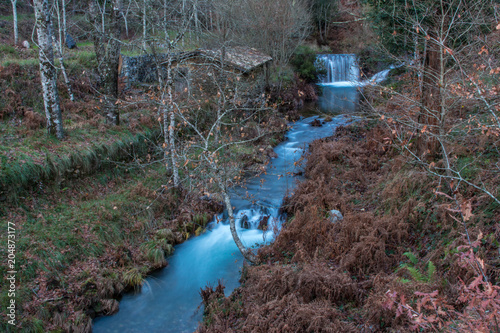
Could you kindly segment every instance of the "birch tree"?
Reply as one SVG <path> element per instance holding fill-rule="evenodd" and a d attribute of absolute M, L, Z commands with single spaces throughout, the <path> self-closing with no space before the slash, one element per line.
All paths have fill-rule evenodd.
<path fill-rule="evenodd" d="M 172 72 L 172 60 L 173 53 L 179 42 L 182 41 L 189 25 L 189 18 L 185 15 L 185 11 L 181 11 L 182 19 L 181 24 L 178 28 L 178 33 L 172 40 L 168 34 L 167 13 L 167 3 L 165 0 L 164 4 L 165 16 L 163 23 L 165 43 L 167 47 L 167 75 L 166 80 L 162 78 L 161 64 L 157 62 L 158 76 L 161 94 L 161 111 L 163 119 L 164 151 L 165 161 L 170 161 L 171 171 L 172 169 L 174 187 L 177 189 L 181 186 L 179 175 L 179 169 L 176 146 L 176 112 L 179 108 L 173 97 L 172 87 L 173 83 Z"/>
<path fill-rule="evenodd" d="M 13 20 L 14 38 L 15 44 L 17 45 L 19 41 L 18 29 L 18 25 L 17 6 L 17 0 L 10 0 L 12 5 L 13 15 Z"/>
<path fill-rule="evenodd" d="M 64 57 L 62 45 L 65 37 L 67 33 L 66 30 L 66 4 L 65 0 L 62 0 L 62 5 L 60 6 L 58 1 L 56 1 L 56 11 L 58 22 L 58 28 L 59 37 L 57 41 L 55 34 L 52 35 L 54 45 L 56 49 L 57 56 L 59 60 L 60 66 L 71 102 L 75 100 L 71 85 L 64 61 Z M 61 20 L 61 15 L 62 17 L 62 23 Z"/>
<path fill-rule="evenodd" d="M 143 39 L 142 43 L 144 52 L 146 52 L 147 48 L 147 14 L 148 0 L 143 0 L 142 17 L 143 38 Z"/>
<path fill-rule="evenodd" d="M 43 93 L 43 97 L 47 122 L 47 127 L 49 134 L 55 134 L 58 139 L 62 139 L 64 136 L 62 118 L 60 106 L 60 102 L 57 87 L 57 75 L 54 63 L 54 58 L 52 42 L 53 40 L 53 35 L 51 19 L 49 8 L 48 0 L 35 0 L 34 5 L 36 21 L 36 27 L 38 39 L 39 55 L 40 71 Z"/>

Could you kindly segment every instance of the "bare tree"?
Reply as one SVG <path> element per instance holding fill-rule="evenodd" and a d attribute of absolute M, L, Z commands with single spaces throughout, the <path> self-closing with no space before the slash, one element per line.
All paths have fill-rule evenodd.
<path fill-rule="evenodd" d="M 320 39 L 324 42 L 326 40 L 328 31 L 329 31 L 333 20 L 338 11 L 338 1 L 326 0 L 312 0 L 311 2 L 312 15 L 317 27 Z"/>
<path fill-rule="evenodd" d="M 57 88 L 57 75 L 54 64 L 54 57 L 52 44 L 53 38 L 52 26 L 48 0 L 35 0 L 34 5 L 36 20 L 36 26 L 38 39 L 40 71 L 47 124 L 47 129 L 50 134 L 55 134 L 57 138 L 62 139 L 64 136 L 62 118 L 60 106 L 59 96 Z"/>
<path fill-rule="evenodd" d="M 106 0 L 102 3 L 96 0 L 91 0 L 89 7 L 90 19 L 94 29 L 93 36 L 95 49 L 98 65 L 98 71 L 100 77 L 107 120 L 114 125 L 119 125 L 120 119 L 117 105 L 118 95 L 118 73 L 121 44 L 120 38 L 121 30 L 120 20 L 121 16 L 121 0 L 113 0 L 108 3 Z"/>
<path fill-rule="evenodd" d="M 272 56 L 277 63 L 286 64 L 289 60 L 296 48 L 310 34 L 311 17 L 307 2 L 303 0 L 279 0 L 275 1 L 257 0 L 240 0 L 228 2 L 223 0 L 214 0 L 213 5 L 217 20 L 218 33 L 223 35 L 225 40 L 230 40 L 234 43 L 242 43 L 259 49 Z"/>
<path fill-rule="evenodd" d="M 423 54 L 422 58 L 405 56 L 397 58 L 405 63 L 411 74 L 420 79 L 407 84 L 404 92 L 382 87 L 382 91 L 390 96 L 388 109 L 374 108 L 392 132 L 394 142 L 429 174 L 440 178 L 456 201 L 456 195 L 461 187 L 478 191 L 478 196 L 486 196 L 500 205 L 498 191 L 479 175 L 474 178 L 466 175 L 466 170 L 473 168 L 487 172 L 497 172 L 498 168 L 485 163 L 482 151 L 469 152 L 468 162 L 465 166 L 457 151 L 462 146 L 467 146 L 469 141 L 486 141 L 490 150 L 499 152 L 499 142 L 496 138 L 500 133 L 500 123 L 498 114 L 500 106 L 494 75 L 500 72 L 500 59 L 489 54 L 486 44 L 486 32 L 498 23 L 491 14 L 492 2 L 488 0 L 470 2 L 458 0 L 429 0 L 420 2 L 408 1 L 406 7 L 395 7 L 401 12 L 393 18 L 403 30 L 392 33 L 394 39 L 400 40 L 400 44 L 404 45 L 403 40 L 415 43 L 416 54 Z"/>

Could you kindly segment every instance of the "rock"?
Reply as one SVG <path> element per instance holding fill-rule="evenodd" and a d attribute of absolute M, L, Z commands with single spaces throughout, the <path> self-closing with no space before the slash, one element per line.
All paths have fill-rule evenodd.
<path fill-rule="evenodd" d="M 272 158 L 276 158 L 278 157 L 277 153 L 274 152 L 273 148 L 269 145 L 266 149 L 265 151 L 268 157 Z"/>
<path fill-rule="evenodd" d="M 329 218 L 332 223 L 334 223 L 339 222 L 343 220 L 343 216 L 341 212 L 337 210 L 331 210 L 329 213 Z"/>
<path fill-rule="evenodd" d="M 258 227 L 259 231 L 260 230 L 266 231 L 268 227 L 268 224 L 269 216 L 264 216 L 260 221 Z"/>
<path fill-rule="evenodd" d="M 70 49 L 76 48 L 77 46 L 75 40 L 68 34 L 66 34 L 66 38 L 65 42 L 67 47 Z"/>
<path fill-rule="evenodd" d="M 310 124 L 311 126 L 316 127 L 321 127 L 322 125 L 321 121 L 318 119 L 313 120 Z"/>
<path fill-rule="evenodd" d="M 324 119 L 325 122 L 331 122 L 332 121 L 332 117 L 330 116 L 326 116 Z"/>
<path fill-rule="evenodd" d="M 249 219 L 247 215 L 243 215 L 243 217 L 241 219 L 241 227 L 245 229 L 250 229 L 250 226 Z"/>
<path fill-rule="evenodd" d="M 268 156 L 271 158 L 277 158 L 278 156 L 279 155 L 275 152 L 273 151 L 275 150 L 272 150 L 268 152 Z"/>
<path fill-rule="evenodd" d="M 22 46 L 27 49 L 31 48 L 30 47 L 30 43 L 26 40 L 25 39 L 22 43 Z"/>

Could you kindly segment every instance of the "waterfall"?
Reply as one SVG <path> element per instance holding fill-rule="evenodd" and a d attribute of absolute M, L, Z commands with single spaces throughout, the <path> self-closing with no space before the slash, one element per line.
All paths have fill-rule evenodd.
<path fill-rule="evenodd" d="M 321 84 L 327 84 L 345 82 L 353 83 L 359 81 L 359 69 L 357 61 L 357 58 L 355 54 L 319 54 L 318 57 L 318 61 L 322 62 L 326 68 L 327 72 L 321 79 Z"/>

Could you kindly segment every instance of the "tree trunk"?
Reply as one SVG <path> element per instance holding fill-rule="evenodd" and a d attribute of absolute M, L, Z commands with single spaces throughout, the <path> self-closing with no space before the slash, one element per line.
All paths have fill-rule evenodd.
<path fill-rule="evenodd" d="M 65 43 L 64 42 L 66 38 L 67 34 L 67 29 L 66 10 L 66 0 L 62 0 L 62 19 L 63 17 L 62 31 L 63 35 L 62 36 L 62 40 L 60 44 L 61 51 L 62 53 L 62 48 Z"/>
<path fill-rule="evenodd" d="M 14 32 L 14 36 L 15 44 L 17 45 L 19 41 L 18 30 L 18 25 L 17 6 L 17 0 L 11 0 L 11 2 L 13 9 L 13 18 Z"/>
<path fill-rule="evenodd" d="M 170 124 L 168 129 L 169 133 L 170 145 L 169 143 L 172 166 L 174 186 L 176 188 L 178 188 L 180 184 L 179 177 L 178 167 L 177 162 L 177 158 L 175 142 L 175 114 L 172 108 L 172 106 L 171 105 L 169 109 L 170 117 Z"/>
<path fill-rule="evenodd" d="M 164 23 L 163 21 L 164 25 L 163 28 L 164 28 L 164 32 L 165 36 L 164 36 L 166 44 L 167 43 L 169 43 L 168 26 L 167 16 L 168 10 L 168 0 L 164 0 Z"/>
<path fill-rule="evenodd" d="M 233 238 L 238 248 L 242 254 L 244 258 L 253 264 L 257 263 L 257 259 L 255 255 L 248 249 L 244 246 L 240 239 L 236 229 L 234 214 L 229 195 L 228 195 L 226 187 L 222 182 L 222 180 L 219 180 L 219 185 L 221 189 L 223 196 L 224 201 L 228 215 L 230 223 L 230 230 Z"/>
<path fill-rule="evenodd" d="M 96 7 L 100 4 L 96 1 L 92 1 L 89 9 L 92 22 L 96 31 L 93 36 L 94 40 L 94 45 L 98 66 L 98 70 L 101 82 L 105 106 L 107 122 L 117 126 L 120 122 L 118 108 L 116 104 L 118 97 L 118 73 L 121 44 L 119 39 L 121 32 L 119 19 L 121 14 L 120 0 L 113 0 L 109 26 L 109 34 L 106 34 L 105 31 L 99 31 L 96 19 Z M 104 22 L 100 22 L 102 27 L 106 26 Z M 102 8 L 102 13 L 106 12 L 105 8 Z M 104 14 L 101 19 L 105 19 Z"/>
<path fill-rule="evenodd" d="M 131 3 L 130 1 L 126 11 L 123 15 L 124 22 L 125 26 L 125 30 L 126 38 L 130 38 L 129 37 L 128 20 L 127 19 L 130 8 Z"/>
<path fill-rule="evenodd" d="M 57 54 L 60 62 L 61 70 L 62 71 L 65 82 L 68 92 L 71 101 L 75 101 L 74 95 L 72 91 L 71 83 L 67 74 L 66 68 L 64 63 L 64 59 L 62 51 L 62 47 L 61 44 L 57 43 L 57 42 L 54 35 L 53 37 L 53 41 L 56 48 Z"/>
<path fill-rule="evenodd" d="M 146 12 L 146 0 L 144 0 L 142 11 L 142 47 L 144 51 L 145 52 L 146 52 L 147 46 L 146 42 L 147 34 L 147 29 Z"/>
<path fill-rule="evenodd" d="M 198 11 L 198 7 L 197 0 L 194 0 L 193 3 L 194 18 L 195 30 L 196 39 L 199 40 L 199 26 Z"/>
<path fill-rule="evenodd" d="M 48 0 L 35 0 L 34 5 L 36 20 L 36 24 L 39 48 L 39 56 L 41 80 L 43 92 L 43 96 L 47 121 L 47 127 L 49 134 L 55 134 L 58 139 L 62 139 L 64 135 L 61 112 L 57 87 L 57 74 L 54 65 L 54 59 L 52 43 L 52 39 L 51 19 L 49 9 Z"/>
<path fill-rule="evenodd" d="M 167 72 L 167 89 L 168 99 L 167 106 L 169 113 L 170 123 L 168 127 L 169 146 L 173 175 L 174 187 L 178 188 L 180 184 L 179 177 L 175 141 L 175 128 L 176 124 L 175 119 L 175 113 L 173 109 L 174 105 L 173 97 L 172 92 L 172 85 L 173 83 L 171 67 L 172 65 L 172 48 L 169 43 L 168 53 Z M 167 127 L 163 129 L 167 132 Z"/>
<path fill-rule="evenodd" d="M 436 36 L 431 36 L 431 40 L 427 44 L 427 48 L 423 67 L 422 92 L 422 99 L 418 123 L 422 125 L 424 129 L 419 135 L 417 143 L 417 155 L 421 156 L 428 155 L 432 155 L 436 154 L 438 147 L 435 135 L 438 135 L 438 121 L 440 117 L 440 89 L 438 79 L 441 73 L 440 48 L 435 42 L 430 42 L 436 40 Z"/>

